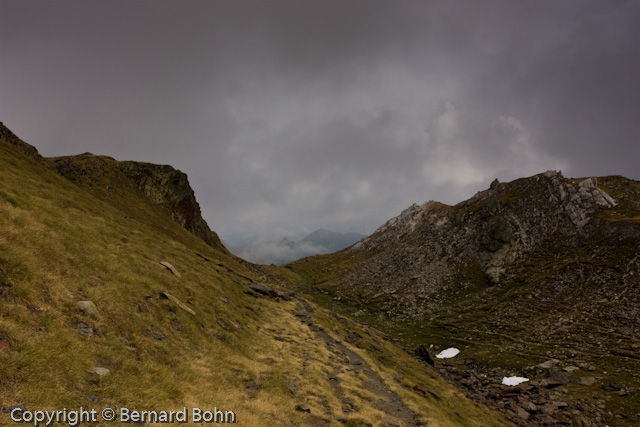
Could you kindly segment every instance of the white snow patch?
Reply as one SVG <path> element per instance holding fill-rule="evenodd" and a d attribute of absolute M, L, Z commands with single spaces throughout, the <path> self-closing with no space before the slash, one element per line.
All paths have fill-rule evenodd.
<path fill-rule="evenodd" d="M 460 350 L 454 347 L 451 347 L 444 350 L 435 356 L 437 358 L 442 359 L 455 357 L 460 351 Z"/>
<path fill-rule="evenodd" d="M 513 376 L 511 377 L 504 377 L 502 381 L 502 385 L 515 386 L 524 382 L 529 381 L 529 379 L 523 377 Z"/>

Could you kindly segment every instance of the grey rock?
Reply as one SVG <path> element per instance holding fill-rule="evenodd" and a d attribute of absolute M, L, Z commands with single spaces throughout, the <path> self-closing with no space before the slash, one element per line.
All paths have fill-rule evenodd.
<path fill-rule="evenodd" d="M 77 333 L 90 337 L 94 336 L 94 331 L 91 327 L 84 323 L 80 322 L 79 322 L 76 327 L 75 329 Z"/>
<path fill-rule="evenodd" d="M 536 366 L 541 369 L 549 369 L 556 365 L 560 362 L 558 359 L 551 359 L 547 361 L 539 364 Z"/>
<path fill-rule="evenodd" d="M 107 368 L 103 367 L 95 367 L 89 372 L 92 374 L 96 375 L 100 377 L 103 377 L 109 374 L 110 372 L 111 371 Z"/>
<path fill-rule="evenodd" d="M 177 305 L 182 309 L 195 316 L 196 315 L 195 311 L 175 297 L 167 292 L 163 291 L 159 292 L 159 294 L 161 297 L 169 300 L 173 302 Z"/>
<path fill-rule="evenodd" d="M 100 314 L 95 305 L 92 301 L 80 301 L 77 303 L 78 307 L 84 314 L 92 316 L 98 318 L 100 317 Z"/>
<path fill-rule="evenodd" d="M 596 383 L 596 379 L 592 377 L 575 377 L 571 379 L 571 382 L 575 384 L 587 386 L 590 386 Z"/>
<path fill-rule="evenodd" d="M 524 420 L 528 420 L 529 419 L 531 415 L 524 409 L 519 407 L 516 411 L 516 415 L 520 418 Z"/>
<path fill-rule="evenodd" d="M 173 273 L 173 274 L 179 278 L 181 278 L 181 275 L 173 265 L 168 262 L 164 261 L 161 261 L 160 264 L 162 265 Z"/>

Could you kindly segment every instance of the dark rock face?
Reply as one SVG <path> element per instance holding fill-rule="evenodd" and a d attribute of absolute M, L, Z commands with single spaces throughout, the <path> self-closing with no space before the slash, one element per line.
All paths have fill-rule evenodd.
<path fill-rule="evenodd" d="M 168 210 L 175 221 L 210 245 L 219 249 L 223 247 L 217 235 L 211 231 L 201 215 L 200 207 L 196 200 L 195 195 L 189 184 L 186 174 L 170 166 L 128 161 L 117 162 L 117 169 L 133 181 L 143 193 L 152 203 L 163 206 Z"/>
<path fill-rule="evenodd" d="M 38 152 L 36 148 L 26 143 L 19 138 L 9 129 L 0 121 L 0 139 L 4 139 L 8 143 L 14 146 L 19 149 L 22 153 L 31 158 L 39 162 L 39 163 L 43 163 L 43 158 Z"/>
<path fill-rule="evenodd" d="M 429 353 L 427 349 L 424 345 L 420 345 L 415 351 L 415 353 L 418 358 L 432 366 L 435 366 L 435 364 L 431 357 L 430 357 Z"/>

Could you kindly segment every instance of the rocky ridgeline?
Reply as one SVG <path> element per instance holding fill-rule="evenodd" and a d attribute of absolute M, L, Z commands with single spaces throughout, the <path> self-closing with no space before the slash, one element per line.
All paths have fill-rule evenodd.
<path fill-rule="evenodd" d="M 0 140 L 4 140 L 8 143 L 18 148 L 22 153 L 31 158 L 41 163 L 44 163 L 42 158 L 35 147 L 32 146 L 23 141 L 18 137 L 0 121 Z"/>
<path fill-rule="evenodd" d="M 490 188 L 455 206 L 448 206 L 432 201 L 421 206 L 413 205 L 397 217 L 390 220 L 369 237 L 355 244 L 351 251 L 368 251 L 372 253 L 371 258 L 339 279 L 339 289 L 349 295 L 372 301 L 386 309 L 404 306 L 403 315 L 423 317 L 438 294 L 467 279 L 497 286 L 511 273 L 514 265 L 550 239 L 559 238 L 574 242 L 593 234 L 594 228 L 589 225 L 596 211 L 616 206 L 616 201 L 602 189 L 598 188 L 596 178 L 589 178 L 576 182 L 564 178 L 560 172 L 550 171 L 543 174 L 506 183 L 494 181 Z"/>
<path fill-rule="evenodd" d="M 93 189 L 98 186 L 109 191 L 117 191 L 119 185 L 131 185 L 140 190 L 145 198 L 151 202 L 164 208 L 175 221 L 213 247 L 226 252 L 216 233 L 211 230 L 201 215 L 199 204 L 185 174 L 171 166 L 129 161 L 118 161 L 106 156 L 98 156 L 88 153 L 75 156 L 68 156 L 53 158 L 45 158 L 40 155 L 36 148 L 18 138 L 15 134 L 0 122 L 0 138 L 19 149 L 22 153 L 80 185 Z"/>
<path fill-rule="evenodd" d="M 224 250 L 219 238 L 208 226 L 202 217 L 199 205 L 196 200 L 195 195 L 187 179 L 187 175 L 171 166 L 129 161 L 118 161 L 106 156 L 97 156 L 90 153 L 86 153 L 74 156 L 66 156 L 47 159 L 53 168 L 63 176 L 79 184 L 92 189 L 98 188 L 113 192 L 121 186 L 133 187 L 141 192 L 145 199 L 156 205 L 160 206 L 179 224 L 203 240 L 209 245 L 218 249 Z"/>
<path fill-rule="evenodd" d="M 159 165 L 141 162 L 125 161 L 119 162 L 109 157 L 103 156 L 97 156 L 87 153 L 75 156 L 67 156 L 55 158 L 45 158 L 40 155 L 36 148 L 18 138 L 14 133 L 0 122 L 0 138 L 19 149 L 22 153 L 42 164 L 54 170 L 78 184 L 92 186 L 94 182 L 98 182 L 109 190 L 114 191 L 124 178 L 138 188 L 149 201 L 166 209 L 173 219 L 179 224 L 199 237 L 211 246 L 226 251 L 215 232 L 211 231 L 203 218 L 194 193 L 189 184 L 186 174 L 167 165 Z M 114 177 L 114 168 L 122 175 Z"/>
<path fill-rule="evenodd" d="M 158 165 L 147 163 L 127 161 L 122 161 L 117 164 L 118 170 L 131 179 L 151 202 L 163 206 L 168 210 L 175 221 L 210 245 L 219 249 L 224 249 L 216 233 L 210 230 L 207 224 L 201 215 L 200 207 L 196 200 L 195 195 L 188 181 L 186 174 L 167 165 Z"/>

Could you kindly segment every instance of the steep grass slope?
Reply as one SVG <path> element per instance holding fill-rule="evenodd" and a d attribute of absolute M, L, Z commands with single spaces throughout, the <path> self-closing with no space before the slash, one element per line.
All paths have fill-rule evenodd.
<path fill-rule="evenodd" d="M 250 426 L 281 425 L 379 425 L 488 426 L 505 424 L 496 413 L 472 403 L 433 371 L 409 357 L 382 334 L 298 298 L 275 292 L 262 295 L 258 275 L 229 253 L 209 245 L 172 219 L 166 210 L 139 194 L 140 189 L 101 180 L 99 190 L 76 184 L 56 172 L 25 144 L 0 138 L 0 407 L 0 425 L 12 425 L 8 411 L 18 408 L 22 411 L 92 408 L 100 412 L 104 407 L 162 411 L 196 407 L 206 410 L 234 411 L 238 424 Z M 112 163 L 91 157 L 81 161 Z M 171 263 L 178 275 L 159 263 Z"/>

